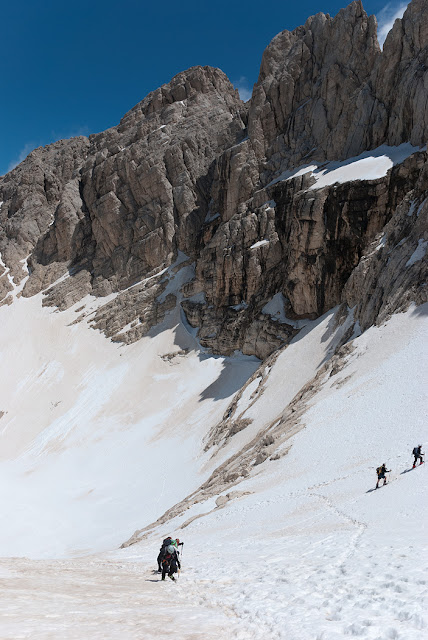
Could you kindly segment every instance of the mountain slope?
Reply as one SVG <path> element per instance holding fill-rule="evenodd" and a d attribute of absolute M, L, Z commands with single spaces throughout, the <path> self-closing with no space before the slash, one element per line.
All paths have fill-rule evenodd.
<path fill-rule="evenodd" d="M 428 15 L 421 0 L 413 0 L 379 51 L 375 21 L 356 0 L 333 17 L 319 13 L 293 32 L 283 31 L 268 45 L 251 101 L 245 105 L 221 70 L 194 66 L 148 96 L 107 132 L 56 143 L 36 151 L 0 181 L 0 519 L 1 637 L 166 638 L 158 610 L 172 601 L 165 618 L 180 638 L 302 639 L 333 640 L 355 635 L 377 640 L 416 638 L 426 626 L 424 615 L 423 515 L 425 466 L 410 471 L 412 447 L 426 440 L 427 249 L 428 245 L 427 54 Z M 160 585 L 152 571 L 160 542 L 169 533 L 185 538 L 183 572 L 177 585 Z M 376 467 L 384 461 L 391 470 L 391 485 L 374 492 Z"/>
<path fill-rule="evenodd" d="M 426 557 L 423 551 L 426 492 L 426 465 L 411 471 L 413 444 L 427 439 L 425 414 L 426 400 L 427 305 L 393 317 L 386 325 L 370 329 L 353 342 L 354 349 L 339 372 L 326 372 L 301 419 L 305 426 L 287 442 L 288 453 L 277 459 L 268 459 L 224 501 L 211 499 L 168 522 L 168 529 L 184 539 L 184 571 L 179 582 L 189 597 L 231 612 L 240 619 L 247 638 L 340 639 L 350 636 L 417 639 L 426 627 Z M 140 558 L 149 567 L 156 550 L 156 544 L 166 530 L 164 524 L 151 532 L 151 537 L 113 557 Z M 390 485 L 375 491 L 376 467 L 385 460 L 390 470 Z M 278 359 L 274 366 L 285 381 L 295 372 L 294 360 Z M 264 415 L 263 397 L 252 406 L 253 416 L 260 401 L 260 418 Z M 272 388 L 264 392 L 276 394 L 278 389 L 272 377 Z M 295 347 L 305 353 L 306 347 L 296 342 Z"/>
<path fill-rule="evenodd" d="M 76 316 L 75 309 L 59 315 L 41 306 L 37 296 L 27 300 L 22 298 L 9 307 L 0 308 L 1 323 L 0 352 L 4 374 L 0 392 L 2 449 L 1 482 L 2 522 L 1 547 L 3 555 L 53 557 L 111 548 L 118 545 L 144 519 L 153 519 L 164 509 L 200 484 L 200 468 L 206 456 L 201 456 L 199 440 L 209 426 L 219 420 L 232 395 L 253 372 L 258 363 L 255 359 L 240 357 L 230 359 L 207 357 L 195 348 L 196 342 L 173 312 L 161 330 L 125 350 L 81 323 L 73 324 Z M 185 483 L 165 492 L 175 474 Z M 14 337 L 18 325 L 21 331 L 20 349 L 17 353 Z M 89 304 L 97 305 L 93 297 Z"/>
<path fill-rule="evenodd" d="M 165 625 L 172 613 L 178 638 L 223 637 L 226 626 L 243 640 L 263 638 L 328 638 L 333 640 L 350 636 L 417 639 L 425 628 L 426 568 L 424 562 L 423 505 L 426 501 L 425 465 L 411 471 L 411 448 L 421 439 L 425 440 L 427 305 L 396 315 L 382 327 L 373 327 L 353 341 L 353 347 L 340 370 L 331 365 L 323 369 L 316 388 L 300 418 L 302 425 L 282 446 L 283 455 L 262 461 L 233 491 L 206 492 L 201 503 L 191 497 L 184 511 L 152 528 L 139 543 L 109 554 L 57 561 L 1 560 L 3 637 L 14 638 L 23 630 L 21 612 L 26 606 L 26 633 L 35 638 L 44 638 L 61 623 L 62 638 L 76 637 L 75 625 L 77 621 L 83 637 L 129 637 L 166 638 Z M 170 531 L 185 541 L 182 572 L 178 585 L 162 585 L 152 573 L 160 541 Z M 266 411 L 266 399 L 277 397 L 275 412 L 281 407 L 277 378 L 292 379 L 296 360 L 279 357 L 273 365 L 264 390 L 251 406 L 250 395 L 241 396 L 241 409 L 263 417 Z M 325 338 L 335 332 L 330 315 L 289 346 L 300 352 L 301 359 L 312 354 L 317 361 L 328 348 Z M 384 460 L 392 471 L 389 485 L 375 492 L 375 467 Z M 163 490 L 171 500 L 176 490 L 187 492 L 187 478 L 181 471 Z M 78 526 L 87 532 L 86 507 L 80 498 Z M 159 609 L 174 589 L 173 601 L 159 626 Z M 46 533 L 32 524 L 33 549 L 38 538 L 46 544 Z M 116 432 L 114 448 L 120 448 L 122 433 Z M 41 489 L 40 478 L 36 467 L 33 476 Z M 171 451 L 177 453 L 176 441 L 169 441 Z M 75 487 L 80 479 L 74 475 Z"/>
<path fill-rule="evenodd" d="M 185 285 L 183 308 L 191 324 L 199 328 L 202 345 L 228 356 L 236 349 L 263 359 L 293 337 L 291 323 L 280 331 L 261 310 L 276 293 L 285 295 L 288 318 L 316 317 L 341 302 L 344 285 L 362 256 L 400 204 L 417 188 L 414 198 L 423 201 L 427 187 L 422 182 L 427 134 L 427 15 L 421 0 L 413 0 L 390 34 L 381 53 L 377 42 L 375 17 L 368 17 L 359 1 L 354 1 L 334 18 L 319 13 L 293 32 L 285 31 L 275 37 L 264 53 L 259 78 L 251 100 L 245 106 L 222 71 L 208 67 L 192 67 L 149 95 L 124 116 L 119 125 L 97 135 L 60 142 L 35 151 L 12 172 L 0 179 L 0 253 L 5 272 L 0 278 L 0 294 L 4 304 L 12 302 L 10 276 L 16 284 L 29 275 L 22 295 L 30 296 L 45 290 L 62 276 L 70 276 L 51 288 L 44 302 L 65 309 L 90 293 L 99 297 L 122 291 L 120 305 L 105 306 L 100 327 L 108 336 L 128 343 L 139 339 L 163 319 L 175 300 L 158 301 L 158 288 L 144 287 L 127 296 L 125 290 L 170 266 L 182 251 L 196 264 L 195 279 Z M 384 156 L 393 160 L 367 176 L 367 167 L 348 174 L 348 185 L 337 186 L 334 163 L 355 164 Z M 132 331 L 122 331 L 135 321 Z"/>

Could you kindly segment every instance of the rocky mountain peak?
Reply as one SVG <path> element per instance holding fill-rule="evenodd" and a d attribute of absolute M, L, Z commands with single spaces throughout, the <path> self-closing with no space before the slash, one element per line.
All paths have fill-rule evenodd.
<path fill-rule="evenodd" d="M 369 77 L 380 51 L 376 36 L 376 20 L 374 16 L 368 17 L 360 1 L 354 1 L 333 18 L 321 13 L 309 18 L 304 25 L 291 32 L 285 31 L 277 35 L 264 52 L 258 82 L 255 89 L 249 116 L 249 130 L 254 142 L 254 147 L 259 156 L 270 155 L 275 163 L 282 158 L 290 163 L 295 163 L 309 154 L 312 159 L 344 158 L 347 152 L 346 135 L 350 128 L 355 108 L 354 101 L 363 84 Z"/>
<path fill-rule="evenodd" d="M 132 108 L 115 127 L 96 135 L 59 142 L 34 152 L 11 173 L 0 179 L 0 251 L 1 255 L 0 294 L 3 303 L 13 301 L 12 289 L 28 274 L 22 295 L 31 296 L 42 291 L 44 303 L 66 309 L 90 293 L 98 297 L 115 296 L 96 316 L 94 324 L 114 340 L 130 342 L 138 339 L 178 304 L 192 326 L 198 327 L 201 345 L 227 355 L 238 349 L 263 358 L 293 337 L 301 320 L 318 316 L 345 299 L 357 307 L 364 327 L 400 307 L 390 274 L 376 294 L 376 306 L 362 303 L 365 273 L 370 273 L 375 291 L 379 271 L 360 267 L 366 253 L 386 227 L 403 244 L 399 258 L 381 264 L 406 264 L 423 227 L 426 151 L 420 148 L 428 138 L 428 76 L 427 47 L 428 17 L 423 0 L 412 0 L 402 19 L 396 22 L 381 51 L 376 37 L 376 17 L 367 15 L 360 1 L 353 1 L 333 18 L 320 12 L 293 31 L 281 31 L 266 48 L 251 101 L 246 105 L 220 69 L 197 66 L 180 73 Z M 422 300 L 422 271 L 410 261 L 399 280 L 402 300 Z M 184 255 L 188 271 L 180 291 L 167 290 L 168 276 L 157 277 Z M 385 169 L 372 174 L 360 170 L 366 160 Z M 279 316 L 269 313 L 274 300 Z M 404 147 L 378 150 L 382 144 Z"/>
<path fill-rule="evenodd" d="M 423 59 L 428 40 L 428 31 L 427 8 L 425 0 L 413 0 L 408 5 L 406 10 L 402 18 L 396 20 L 392 28 L 388 34 L 384 44 L 384 51 L 388 51 L 389 55 L 393 53 L 394 48 L 393 44 L 400 41 L 405 52 L 405 56 L 410 60 L 416 52 L 421 61 Z"/>
<path fill-rule="evenodd" d="M 402 19 L 397 19 L 385 41 L 382 54 L 377 61 L 369 80 L 359 96 L 353 129 L 361 134 L 362 145 L 366 147 L 377 146 L 385 142 L 394 145 L 409 141 L 413 144 L 424 144 L 428 138 L 428 108 L 427 97 L 428 75 L 428 12 L 424 0 L 413 0 L 408 6 Z"/>
<path fill-rule="evenodd" d="M 205 99 L 218 101 L 234 112 L 240 102 L 239 93 L 233 86 L 225 74 L 219 69 L 207 66 L 196 66 L 174 76 L 170 82 L 152 92 L 126 114 L 122 118 L 118 128 L 119 133 L 123 133 L 128 127 L 132 126 L 137 122 L 158 115 L 165 124 L 173 118 L 172 112 L 167 109 L 175 103 L 182 104 L 185 100 L 187 108 L 192 104 L 202 104 Z"/>

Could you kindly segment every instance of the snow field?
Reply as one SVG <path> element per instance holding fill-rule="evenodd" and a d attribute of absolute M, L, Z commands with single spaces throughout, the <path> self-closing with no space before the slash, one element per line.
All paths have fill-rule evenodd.
<path fill-rule="evenodd" d="M 220 612 L 188 602 L 179 588 L 172 596 L 168 588 L 177 585 L 157 584 L 157 576 L 141 572 L 141 565 L 134 561 L 124 563 L 106 561 L 100 558 L 90 557 L 84 560 L 50 561 L 38 561 L 23 559 L 4 559 L 0 561 L 0 637 L 4 640 L 56 640 L 60 638 L 66 640 L 86 639 L 97 640 L 133 640 L 150 639 L 170 640 L 171 635 L 184 640 L 212 640 L 225 637 L 230 633 L 240 640 L 247 640 L 241 634 L 238 623 Z"/>
<path fill-rule="evenodd" d="M 252 440 L 262 428 L 281 416 L 283 411 L 305 384 L 312 380 L 320 368 L 333 354 L 340 341 L 352 322 L 352 312 L 349 317 L 340 327 L 335 327 L 335 313 L 336 309 L 332 309 L 314 322 L 306 321 L 301 331 L 279 355 L 274 365 L 269 372 L 267 378 L 255 399 L 250 397 L 256 390 L 256 384 L 254 380 L 244 391 L 243 396 L 238 402 L 234 417 L 252 420 L 251 425 L 233 437 L 218 454 L 224 457 L 229 455 Z M 247 407 L 243 406 L 246 399 Z"/>
<path fill-rule="evenodd" d="M 357 156 L 349 158 L 343 161 L 332 161 L 321 165 L 313 164 L 307 164 L 292 170 L 286 171 L 266 185 L 269 187 L 279 182 L 291 179 L 309 173 L 315 178 L 315 183 L 308 190 L 315 190 L 338 183 L 344 183 L 355 180 L 372 180 L 384 177 L 393 166 L 400 164 L 408 157 L 416 152 L 425 150 L 426 146 L 422 148 L 415 147 L 407 142 L 395 147 L 384 145 L 372 150 L 364 152 Z"/>
<path fill-rule="evenodd" d="M 0 308 L 0 360 L 2 384 L 0 388 L 0 502 L 0 556 L 61 557 L 109 549 L 119 545 L 143 522 L 149 522 L 200 485 L 204 478 L 201 468 L 208 456 L 201 453 L 201 440 L 211 425 L 220 419 L 232 395 L 252 374 L 258 363 L 255 359 L 240 357 L 224 359 L 205 356 L 197 350 L 197 343 L 181 323 L 177 310 L 168 317 L 164 331 L 127 347 L 112 343 L 84 324 L 68 326 L 77 316 L 73 308 L 62 315 L 42 306 L 38 297 L 29 299 L 20 298 L 7 308 Z M 182 357 L 162 358 L 187 348 L 189 353 Z M 16 342 L 16 326 L 20 331 L 20 342 Z M 181 482 L 171 483 L 172 477 L 179 477 Z"/>
<path fill-rule="evenodd" d="M 426 361 L 427 327 L 425 306 L 393 317 L 385 326 L 372 328 L 355 341 L 356 348 L 342 372 L 327 379 L 305 415 L 306 428 L 293 437 L 293 445 L 288 455 L 276 461 L 268 461 L 258 467 L 255 475 L 236 487 L 251 493 L 193 522 L 181 531 L 181 524 L 193 515 L 192 509 L 170 523 L 170 530 L 185 541 L 181 586 L 191 601 L 204 606 L 208 603 L 220 611 L 234 612 L 251 639 L 340 640 L 352 636 L 378 640 L 414 640 L 426 632 L 427 560 L 424 530 L 427 498 L 425 465 L 410 471 L 412 462 L 411 450 L 418 441 L 426 442 Z M 168 532 L 163 527 L 156 540 L 152 538 L 113 556 L 122 558 L 138 549 L 144 563 L 154 561 L 157 541 Z M 376 480 L 375 468 L 385 461 L 392 471 L 390 484 L 374 492 Z M 285 377 L 287 364 L 278 359 L 273 368 L 280 366 Z"/>
<path fill-rule="evenodd" d="M 333 311 L 307 325 L 264 373 L 263 392 L 259 389 L 260 377 L 250 383 L 237 404 L 236 413 L 254 421 L 215 452 L 201 453 L 204 439 L 258 365 L 249 358 L 213 358 L 199 351 L 196 339 L 186 329 L 177 310 L 168 317 L 163 329 L 127 348 L 112 343 L 83 324 L 67 326 L 75 317 L 74 307 L 63 315 L 41 307 L 39 299 L 17 299 L 9 309 L 0 308 L 0 365 L 2 369 L 0 435 L 2 443 L 0 469 L 0 555 L 33 557 L 0 560 L 0 638 L 56 638 L 167 638 L 172 624 L 177 639 L 236 637 L 240 640 L 338 640 L 353 636 L 376 640 L 414 640 L 426 631 L 425 603 L 427 582 L 425 542 L 426 466 L 410 471 L 413 445 L 426 442 L 427 306 L 413 308 L 356 338 L 342 369 L 334 375 L 325 374 L 304 415 L 302 429 L 287 442 L 292 448 L 279 460 L 266 460 L 235 488 L 245 494 L 216 509 L 215 496 L 193 506 L 137 545 L 106 553 L 200 486 L 217 465 L 238 452 L 261 430 L 281 416 L 288 403 L 332 355 L 352 320 L 352 314 L 337 328 Z M 183 569 L 177 584 L 161 582 L 153 572 L 161 540 L 171 532 L 184 540 Z M 390 484 L 374 492 L 376 467 L 384 461 L 392 471 Z M 22 341 L 18 352 L 14 339 L 18 325 Z M 188 349 L 185 355 L 164 357 Z"/>

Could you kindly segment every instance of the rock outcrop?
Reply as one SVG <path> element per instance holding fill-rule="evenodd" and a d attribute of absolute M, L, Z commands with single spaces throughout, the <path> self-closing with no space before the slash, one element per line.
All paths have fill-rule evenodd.
<path fill-rule="evenodd" d="M 42 265 L 61 262 L 90 271 L 94 295 L 102 295 L 125 288 L 152 270 L 171 263 L 178 249 L 190 254 L 194 253 L 195 235 L 207 213 L 212 175 L 212 165 L 218 155 L 234 140 L 240 139 L 244 126 L 240 113 L 245 111 L 237 93 L 221 71 L 209 68 L 196 67 L 175 77 L 169 84 L 154 92 L 124 116 L 119 125 L 103 133 L 90 137 L 88 153 L 77 181 L 66 184 L 52 227 L 38 241 L 32 260 Z"/>
<path fill-rule="evenodd" d="M 66 309 L 89 294 L 107 299 L 91 322 L 111 339 L 131 342 L 140 338 L 178 303 L 192 326 L 198 327 L 201 344 L 219 353 L 230 354 L 237 350 L 264 358 L 296 335 L 302 319 L 315 317 L 344 300 L 355 310 L 363 328 L 406 304 L 425 300 L 423 215 L 425 211 L 427 153 L 421 148 L 428 139 L 428 14 L 423 0 L 412 0 L 402 19 L 397 20 L 381 51 L 376 38 L 376 19 L 366 14 L 360 1 L 356 0 L 333 18 L 320 13 L 308 19 L 304 26 L 278 34 L 265 51 L 251 102 L 244 104 L 226 76 L 218 68 L 193 67 L 150 94 L 123 117 L 119 125 L 97 135 L 66 140 L 32 152 L 24 162 L 0 180 L 0 304 L 12 301 L 11 291 L 26 277 L 23 296 L 44 292 L 44 303 Z M 395 145 L 411 142 L 414 153 L 376 179 L 354 177 L 319 188 L 307 165 L 320 169 L 323 163 L 347 159 L 384 144 Z M 177 291 L 168 284 L 179 268 L 188 270 Z M 373 245 L 383 232 L 382 248 L 374 252 Z M 78 319 L 87 318 L 84 308 Z"/>
<path fill-rule="evenodd" d="M 407 141 L 418 146 L 428 139 L 428 20 L 425 0 L 412 0 L 401 20 L 397 20 L 387 38 L 382 53 L 377 42 L 375 16 L 368 17 L 359 0 L 355 0 L 333 18 L 322 13 L 309 18 L 305 24 L 292 32 L 284 31 L 276 36 L 264 52 L 258 81 L 254 91 L 249 113 L 249 135 L 257 156 L 266 160 L 270 170 L 284 170 L 303 161 L 340 160 L 384 144 L 397 145 Z"/>
<path fill-rule="evenodd" d="M 348 137 L 350 153 L 373 148 L 382 144 L 397 145 L 407 141 L 417 145 L 428 141 L 428 13 L 425 0 L 413 0 L 408 6 L 401 20 L 396 20 L 384 43 L 382 55 L 377 56 L 374 66 L 369 78 L 358 94 L 354 119 Z"/>
<path fill-rule="evenodd" d="M 354 316 L 358 321 L 363 331 L 373 324 L 383 323 L 394 313 L 407 310 L 411 303 L 419 305 L 427 301 L 427 263 L 426 256 L 428 245 L 428 163 L 425 162 L 414 187 L 399 204 L 390 220 L 362 258 L 344 287 L 343 298 L 349 307 L 355 308 Z"/>
<path fill-rule="evenodd" d="M 356 180 L 312 190 L 314 181 L 310 173 L 273 184 L 247 203 L 246 209 L 223 224 L 216 220 L 209 223 L 204 231 L 204 244 L 197 262 L 195 280 L 184 287 L 185 294 L 191 299 L 182 303 L 191 324 L 200 327 L 199 335 L 202 345 L 221 353 L 230 354 L 236 349 L 263 358 L 294 335 L 293 324 L 297 318 L 317 317 L 341 302 L 343 288 L 373 240 L 394 216 L 401 203 L 409 198 L 416 184 L 424 184 L 421 175 L 426 169 L 428 156 L 425 151 L 413 154 L 401 164 L 394 167 L 384 177 L 373 180 Z M 290 319 L 281 323 L 266 317 L 262 311 L 267 301 L 280 292 L 284 301 L 283 314 Z M 258 207 L 252 207 L 261 196 L 269 201 Z M 366 294 L 366 287 L 362 284 L 358 292 L 363 298 Z M 191 301 L 203 291 L 205 300 Z"/>
<path fill-rule="evenodd" d="M 56 222 L 57 212 L 62 202 L 67 196 L 66 186 L 77 179 L 88 150 L 89 143 L 86 138 L 80 137 L 57 142 L 44 148 L 36 149 L 18 166 L 0 180 L 0 199 L 2 203 L 0 209 L 0 253 L 4 262 L 10 270 L 10 274 L 16 285 L 28 274 L 24 269 L 24 261 L 34 250 L 36 245 L 49 231 L 50 226 Z"/>
<path fill-rule="evenodd" d="M 252 98 L 249 116 L 249 131 L 257 157 L 267 157 L 270 167 L 274 170 L 297 164 L 307 157 L 320 161 L 345 158 L 349 151 L 347 140 L 356 107 L 355 100 L 368 78 L 380 53 L 376 35 L 376 21 L 374 16 L 368 17 L 360 1 L 356 0 L 333 17 L 320 13 L 308 19 L 303 27 L 299 27 L 292 32 L 284 31 L 274 38 L 263 54 L 259 78 Z"/>

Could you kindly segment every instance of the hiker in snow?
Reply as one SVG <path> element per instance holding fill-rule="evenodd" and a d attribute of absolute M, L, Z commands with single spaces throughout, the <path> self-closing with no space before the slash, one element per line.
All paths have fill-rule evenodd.
<path fill-rule="evenodd" d="M 164 554 L 162 558 L 162 580 L 165 580 L 166 574 L 171 580 L 175 581 L 174 573 L 177 573 L 181 566 L 178 555 L 179 555 L 176 547 L 171 543 L 165 550 Z"/>
<path fill-rule="evenodd" d="M 172 539 L 171 544 L 172 545 L 175 547 L 177 556 L 177 559 L 179 559 L 179 555 L 180 553 L 178 548 L 181 546 L 183 550 L 183 547 L 184 543 L 182 542 L 180 542 L 179 538 L 175 538 L 177 539 Z"/>
<path fill-rule="evenodd" d="M 421 456 L 425 455 L 425 454 L 421 452 L 422 446 L 423 445 L 418 445 L 418 446 L 414 448 L 412 454 L 413 452 L 414 459 L 413 468 L 415 468 L 418 459 L 419 459 L 421 465 L 423 462 L 423 457 Z"/>
<path fill-rule="evenodd" d="M 163 540 L 161 548 L 157 558 L 158 570 L 159 573 L 163 572 L 162 571 L 162 559 L 165 553 L 166 548 L 171 544 L 172 544 L 172 540 L 171 536 L 169 536 Z"/>
<path fill-rule="evenodd" d="M 378 478 L 376 486 L 377 489 L 379 486 L 379 482 L 382 478 L 384 481 L 384 485 L 387 483 L 385 474 L 389 472 L 390 472 L 390 470 L 386 470 L 386 466 L 384 462 L 381 466 L 376 469 L 376 471 Z"/>
<path fill-rule="evenodd" d="M 179 538 L 173 540 L 170 536 L 163 540 L 157 560 L 158 568 L 158 572 L 161 573 L 162 571 L 162 559 L 166 553 L 166 549 L 169 545 L 173 545 L 177 551 L 177 558 L 179 553 L 178 548 L 179 546 L 183 547 L 184 543 L 180 542 Z"/>

